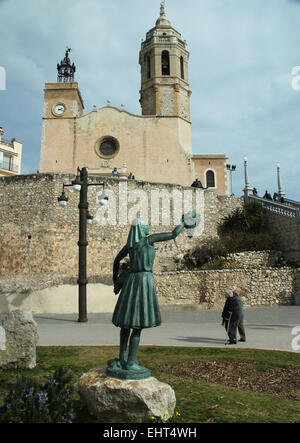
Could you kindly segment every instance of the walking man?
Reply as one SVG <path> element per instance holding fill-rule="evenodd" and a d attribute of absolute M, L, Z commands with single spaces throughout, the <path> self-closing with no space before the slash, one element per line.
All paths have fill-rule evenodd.
<path fill-rule="evenodd" d="M 233 293 L 231 290 L 227 290 L 225 294 L 226 300 L 222 314 L 222 325 L 224 325 L 227 332 L 229 339 L 229 343 L 227 344 L 235 344 L 237 343 L 236 332 L 237 326 L 236 328 L 237 314 L 237 304 L 233 298 Z"/>
<path fill-rule="evenodd" d="M 237 318 L 235 322 L 235 328 L 238 330 L 240 337 L 239 341 L 244 342 L 246 341 L 246 338 L 244 325 L 243 320 L 244 320 L 243 305 L 243 301 L 239 295 L 239 292 L 236 288 L 233 292 L 233 300 L 236 307 Z"/>

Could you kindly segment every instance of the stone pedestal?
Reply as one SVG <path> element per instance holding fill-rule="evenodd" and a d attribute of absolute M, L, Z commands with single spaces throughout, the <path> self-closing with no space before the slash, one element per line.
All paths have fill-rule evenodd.
<path fill-rule="evenodd" d="M 153 377 L 141 380 L 122 380 L 106 376 L 106 367 L 97 367 L 82 375 L 75 385 L 75 389 L 79 394 L 81 399 L 86 405 L 90 412 L 96 415 L 98 419 L 113 418 L 137 423 L 139 422 L 152 421 L 153 417 L 158 418 L 165 422 L 173 416 L 176 403 L 175 391 L 167 384 L 159 381 Z"/>

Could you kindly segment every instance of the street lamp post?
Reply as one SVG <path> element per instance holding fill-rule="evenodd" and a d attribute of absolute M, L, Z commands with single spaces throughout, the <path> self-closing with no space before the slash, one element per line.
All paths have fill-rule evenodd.
<path fill-rule="evenodd" d="M 227 169 L 230 173 L 230 193 L 231 197 L 233 195 L 232 188 L 232 172 L 236 170 L 236 165 L 225 164 Z"/>
<path fill-rule="evenodd" d="M 108 198 L 105 193 L 104 188 L 104 183 L 88 183 L 88 172 L 86 166 L 81 169 L 77 168 L 77 175 L 71 184 L 63 184 L 63 190 L 61 195 L 58 199 L 59 205 L 63 207 L 67 206 L 68 199 L 65 194 L 64 189 L 66 187 L 72 186 L 74 191 L 80 192 L 79 205 L 78 204 L 79 214 L 79 235 L 78 246 L 79 250 L 78 259 L 78 295 L 79 313 L 78 322 L 88 322 L 87 313 L 87 282 L 88 284 L 87 275 L 87 248 L 88 244 L 87 237 L 87 223 L 91 223 L 93 217 L 88 213 L 88 203 L 87 196 L 88 186 L 103 186 L 103 191 L 99 199 L 99 203 L 103 205 L 107 204 Z"/>
<path fill-rule="evenodd" d="M 88 322 L 87 315 L 86 290 L 87 280 L 87 248 L 88 244 L 87 239 L 87 214 L 88 210 L 87 191 L 87 178 L 88 176 L 86 168 L 82 168 L 80 172 L 80 180 L 82 183 L 80 191 L 80 201 L 78 206 L 79 210 L 79 239 L 78 243 L 79 251 L 79 258 L 78 262 L 79 266 L 78 273 L 79 306 L 79 315 L 78 322 Z"/>
<path fill-rule="evenodd" d="M 277 175 L 278 191 L 278 196 L 280 200 L 283 196 L 284 198 L 285 192 L 282 191 L 280 176 L 280 163 L 277 163 Z"/>
<path fill-rule="evenodd" d="M 247 168 L 247 161 L 248 161 L 247 157 L 244 157 L 244 173 L 245 187 L 243 191 L 244 191 L 244 198 L 247 203 L 249 192 L 251 189 L 249 185 L 248 179 Z"/>

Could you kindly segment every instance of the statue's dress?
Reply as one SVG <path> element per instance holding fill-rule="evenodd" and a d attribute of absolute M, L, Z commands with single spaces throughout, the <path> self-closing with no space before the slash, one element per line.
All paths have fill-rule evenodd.
<path fill-rule="evenodd" d="M 141 241 L 128 251 L 127 244 L 119 254 L 129 253 L 130 259 L 130 268 L 126 277 L 114 311 L 112 321 L 115 326 L 128 329 L 132 328 L 139 329 L 159 326 L 161 323 L 161 318 L 152 271 L 155 255 L 155 248 L 149 241 L 149 237 L 144 237 Z"/>
<path fill-rule="evenodd" d="M 119 262 L 129 253 L 130 260 L 130 267 L 123 283 L 122 289 L 115 307 L 112 319 L 113 325 L 126 329 L 141 329 L 159 326 L 161 323 L 161 317 L 155 285 L 153 278 L 152 272 L 155 255 L 155 249 L 152 243 L 169 240 L 176 238 L 183 228 L 183 223 L 172 232 L 153 234 L 147 237 L 144 237 L 130 249 L 126 244 L 116 257 L 114 263 L 114 274 L 118 274 Z"/>

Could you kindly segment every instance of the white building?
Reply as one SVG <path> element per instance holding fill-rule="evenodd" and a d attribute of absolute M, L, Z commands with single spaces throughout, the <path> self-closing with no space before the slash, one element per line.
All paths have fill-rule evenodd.
<path fill-rule="evenodd" d="M 22 144 L 16 141 L 14 138 L 9 142 L 1 137 L 5 134 L 1 126 L 0 128 L 0 176 L 6 176 L 19 175 L 21 172 L 21 164 L 22 148 Z"/>

